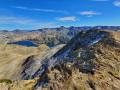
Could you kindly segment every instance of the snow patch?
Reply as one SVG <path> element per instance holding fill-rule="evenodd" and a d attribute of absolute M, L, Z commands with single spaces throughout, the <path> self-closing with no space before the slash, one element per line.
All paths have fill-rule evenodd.
<path fill-rule="evenodd" d="M 88 69 L 86 62 L 84 62 L 83 65 L 84 65 L 84 69 Z"/>
<path fill-rule="evenodd" d="M 78 57 L 81 57 L 81 55 L 84 51 L 85 53 L 85 50 L 81 50 L 79 54 L 78 52 Z"/>
<path fill-rule="evenodd" d="M 65 56 L 66 57 L 67 57 L 69 52 L 70 52 L 71 49 L 67 50 L 66 52 L 55 58 L 52 58 L 48 61 L 49 62 L 41 66 L 41 67 L 34 75 L 33 74 L 31 78 L 34 77 L 40 76 L 44 71 L 45 70 L 45 66 L 48 66 L 46 67 L 50 68 L 60 60 Z M 48 56 L 48 55 L 49 54 L 45 55 Z M 46 86 L 46 83 L 45 84 Z"/>
<path fill-rule="evenodd" d="M 92 40 L 91 38 L 87 38 L 86 40 L 86 44 L 89 46 L 94 44 L 100 41 L 105 35 L 105 33 L 101 34 L 103 35 L 99 35 L 93 34 L 92 36 L 96 39 Z"/>
<path fill-rule="evenodd" d="M 55 58 L 50 61 L 48 65 L 50 68 L 56 63 L 62 59 L 63 57 L 67 57 L 69 52 L 72 50 L 70 49 L 69 48 L 66 52 Z"/>
<path fill-rule="evenodd" d="M 92 45 L 100 41 L 102 39 L 100 38 L 96 38 L 96 39 L 92 41 L 89 43 L 88 42 L 88 46 Z"/>
<path fill-rule="evenodd" d="M 84 67 L 83 69 L 88 70 L 89 70 L 88 66 L 86 62 L 83 63 Z M 92 67 L 90 68 L 94 70 L 95 68 L 96 67 Z"/>

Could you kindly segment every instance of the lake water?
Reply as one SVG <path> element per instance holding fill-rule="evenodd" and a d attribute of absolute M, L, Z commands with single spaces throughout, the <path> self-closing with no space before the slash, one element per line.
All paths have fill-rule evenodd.
<path fill-rule="evenodd" d="M 20 41 L 8 43 L 6 44 L 15 44 L 24 46 L 31 47 L 35 47 L 39 46 L 30 41 L 28 41 L 22 40 L 24 41 Z M 58 45 L 60 44 L 53 45 L 47 44 L 47 46 L 49 46 L 51 48 Z"/>
<path fill-rule="evenodd" d="M 56 46 L 60 44 L 58 44 L 52 45 L 48 44 L 46 45 L 50 47 L 50 48 Z"/>
<path fill-rule="evenodd" d="M 39 46 L 30 41 L 26 41 L 22 40 L 24 41 L 20 41 L 9 43 L 6 44 L 15 44 L 24 46 L 31 47 L 35 47 Z"/>

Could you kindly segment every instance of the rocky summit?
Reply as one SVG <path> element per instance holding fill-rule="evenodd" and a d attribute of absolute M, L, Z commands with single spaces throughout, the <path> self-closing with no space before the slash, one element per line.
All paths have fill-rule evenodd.
<path fill-rule="evenodd" d="M 14 61 L 14 64 L 17 70 L 11 69 L 11 70 L 8 68 L 14 68 L 13 63 L 12 63 L 8 60 L 7 62 L 3 62 L 0 67 L 2 68 L 0 74 L 0 90 L 37 90 L 89 90 L 120 90 L 120 32 L 108 30 L 103 30 L 91 29 L 87 31 L 82 31 L 80 32 L 71 39 L 66 45 L 64 44 L 58 45 L 54 47 L 49 49 L 49 48 L 44 51 L 39 51 L 39 47 L 33 47 L 36 49 L 33 54 L 29 53 L 27 53 L 25 57 L 21 58 L 24 54 L 20 57 L 21 56 L 17 57 L 21 60 L 16 66 L 15 63 L 18 61 Z M 6 56 L 2 57 L 6 53 L 0 53 L 1 57 L 3 60 L 11 54 L 7 54 Z M 9 76 L 9 72 L 15 72 L 10 76 Z M 26 49 L 31 48 L 30 50 L 35 50 L 28 46 Z M 1 74 L 2 73 L 7 73 L 8 75 L 4 74 L 5 75 Z M 2 50 L 6 48 L 7 47 L 3 47 Z M 12 52 L 7 52 L 10 53 Z"/>

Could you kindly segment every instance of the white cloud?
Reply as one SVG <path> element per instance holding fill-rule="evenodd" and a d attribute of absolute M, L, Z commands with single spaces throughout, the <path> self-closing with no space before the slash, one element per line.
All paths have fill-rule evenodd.
<path fill-rule="evenodd" d="M 76 17 L 72 16 L 68 17 L 61 17 L 63 18 L 59 17 L 55 18 L 56 20 L 63 21 L 76 21 Z"/>
<path fill-rule="evenodd" d="M 0 24 L 4 24 L 17 25 L 27 25 L 40 26 L 45 26 L 54 24 L 51 22 L 41 22 L 36 20 L 25 18 L 21 17 L 23 18 L 19 17 L 12 17 L 4 16 L 0 16 Z"/>
<path fill-rule="evenodd" d="M 78 14 L 85 15 L 100 15 L 102 13 L 98 13 L 93 11 L 85 11 L 81 12 L 77 12 Z"/>
<path fill-rule="evenodd" d="M 4 16 L 0 16 L 0 24 L 21 24 L 28 25 L 32 23 L 33 22 L 35 22 L 35 20 L 24 18 L 19 17 L 18 19 L 18 17 L 14 17 Z"/>
<path fill-rule="evenodd" d="M 25 7 L 18 7 L 20 6 L 16 7 L 12 6 L 10 7 L 21 9 L 27 10 L 29 8 Z"/>
<path fill-rule="evenodd" d="M 120 1 L 115 1 L 113 4 L 118 7 L 120 7 Z"/>
<path fill-rule="evenodd" d="M 85 11 L 81 12 L 75 12 L 81 15 L 87 15 L 87 17 L 92 17 L 94 15 L 100 15 L 102 14 L 97 12 L 91 11 Z"/>
<path fill-rule="evenodd" d="M 26 10 L 37 11 L 50 12 L 58 12 L 66 14 L 68 14 L 68 12 L 67 11 L 57 10 L 53 10 L 45 9 L 33 8 L 21 7 L 10 6 L 14 8 Z"/>
<path fill-rule="evenodd" d="M 90 0 L 93 1 L 110 1 L 108 0 Z"/>

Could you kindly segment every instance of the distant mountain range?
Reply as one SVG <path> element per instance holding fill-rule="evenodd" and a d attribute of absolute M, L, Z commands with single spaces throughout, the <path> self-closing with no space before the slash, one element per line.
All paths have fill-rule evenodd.
<path fill-rule="evenodd" d="M 93 26 L 89 26 L 77 27 L 72 26 L 70 27 L 66 27 L 62 26 L 58 28 L 48 28 L 38 29 L 38 31 L 41 31 L 54 30 L 58 31 L 63 30 L 67 30 L 71 31 L 76 30 L 86 30 L 84 31 L 91 29 L 103 29 L 112 30 L 116 30 L 120 29 L 120 26 L 95 26 L 91 27 Z"/>
<path fill-rule="evenodd" d="M 14 42 L 18 41 L 25 40 L 31 41 L 38 45 L 43 44 L 48 44 L 52 45 L 59 44 L 65 44 L 69 41 L 70 41 L 72 37 L 73 37 L 81 31 L 84 30 L 82 31 L 86 31 L 90 29 L 103 29 L 107 30 L 120 31 L 120 26 L 93 26 L 95 27 L 90 26 L 78 27 L 70 26 L 72 27 L 66 27 L 62 26 L 58 28 L 44 28 L 36 30 L 21 30 L 17 29 L 12 31 L 6 30 L 1 30 L 0 33 L 0 43 L 4 43 L 5 41 L 5 43 Z"/>
<path fill-rule="evenodd" d="M 72 37 L 76 35 L 76 34 L 82 30 L 85 31 L 91 29 L 104 29 L 109 30 L 120 31 L 120 26 L 89 26 L 77 27 L 73 27 L 75 26 L 67 27 L 61 26 L 57 28 L 45 28 L 34 30 L 23 30 L 17 29 L 12 31 L 6 30 L 2 30 L 0 31 L 7 33 L 5 32 L 10 32 L 18 34 L 22 34 L 30 32 L 34 32 L 38 31 L 42 32 L 51 31 L 61 31 L 66 32 L 68 36 Z"/>
<path fill-rule="evenodd" d="M 58 31 L 63 30 L 71 30 L 69 31 L 74 30 L 83 30 L 96 29 L 101 29 L 114 30 L 118 30 L 119 29 L 120 31 L 120 26 L 88 26 L 76 27 L 72 26 L 68 27 L 61 26 L 57 28 L 45 28 L 34 30 L 23 30 L 17 29 L 10 32 L 18 32 L 22 31 L 26 32 L 37 31 L 41 31 L 54 30 Z M 7 32 L 10 30 L 2 30 L 1 31 Z"/>

